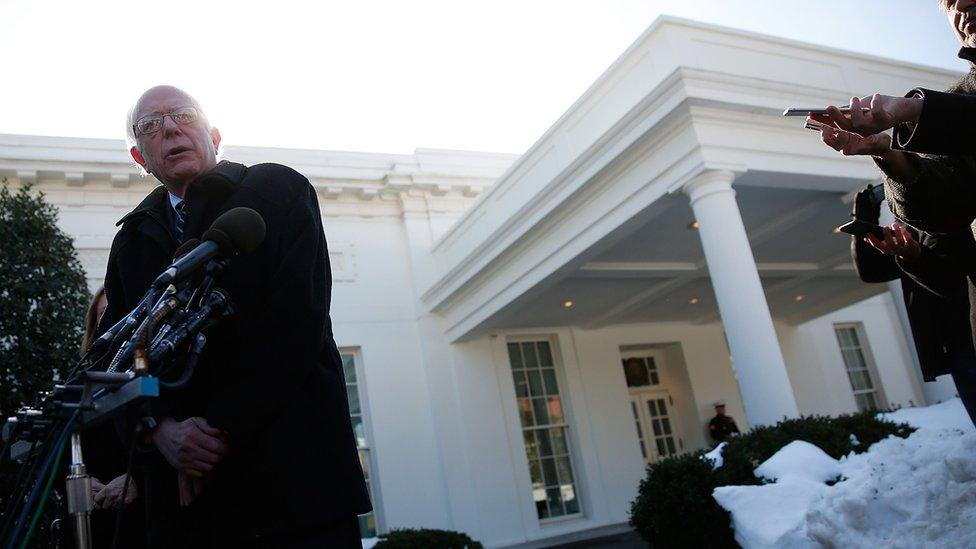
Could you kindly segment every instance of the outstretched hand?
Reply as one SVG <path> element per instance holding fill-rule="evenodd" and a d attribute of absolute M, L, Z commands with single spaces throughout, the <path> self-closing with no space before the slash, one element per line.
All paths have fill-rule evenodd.
<path fill-rule="evenodd" d="M 897 222 L 888 227 L 883 227 L 884 238 L 880 239 L 872 234 L 868 234 L 864 239 L 867 243 L 883 254 L 895 256 L 904 261 L 911 262 L 917 260 L 921 254 L 921 247 L 904 226 Z"/>
<path fill-rule="evenodd" d="M 865 98 L 852 97 L 850 103 L 850 112 L 846 114 L 841 112 L 836 106 L 828 106 L 826 114 L 811 114 L 810 119 L 825 124 L 830 125 L 842 130 L 864 136 L 871 136 L 890 129 L 902 123 L 917 121 L 920 115 L 923 101 L 921 98 L 912 98 L 898 97 L 876 94 Z"/>
<path fill-rule="evenodd" d="M 881 156 L 890 150 L 891 140 L 890 136 L 884 133 L 880 133 L 867 136 L 862 136 L 857 133 L 826 125 L 821 128 L 821 137 L 823 142 L 835 150 L 845 155 L 862 155 Z"/>

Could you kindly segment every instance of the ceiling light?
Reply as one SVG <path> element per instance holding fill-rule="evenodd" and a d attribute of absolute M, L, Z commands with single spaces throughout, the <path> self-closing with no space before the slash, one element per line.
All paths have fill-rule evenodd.
<path fill-rule="evenodd" d="M 799 294 L 794 297 L 794 301 L 799 302 L 804 300 L 805 299 L 805 295 Z"/>
<path fill-rule="evenodd" d="M 689 304 L 694 305 L 699 303 L 699 298 L 695 297 L 693 297 L 689 300 Z"/>
<path fill-rule="evenodd" d="M 574 306 L 574 302 L 571 300 L 567 300 L 563 302 L 563 307 L 567 309 L 571 308 Z"/>
<path fill-rule="evenodd" d="M 697 220 L 692 222 L 688 225 L 688 228 L 696 230 L 699 229 L 700 225 L 698 221 Z"/>

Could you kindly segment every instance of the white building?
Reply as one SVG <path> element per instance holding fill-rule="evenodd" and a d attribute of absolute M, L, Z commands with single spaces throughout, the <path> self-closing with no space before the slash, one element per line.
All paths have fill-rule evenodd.
<path fill-rule="evenodd" d="M 523 156 L 419 149 L 412 156 L 238 147 L 228 147 L 224 157 L 246 163 L 270 161 L 288 164 L 308 176 L 319 193 L 334 273 L 333 316 L 338 343 L 347 352 L 350 382 L 380 530 L 420 526 L 461 530 L 490 546 L 538 545 L 623 530 L 646 462 L 667 454 L 705 447 L 713 401 L 724 400 L 742 428 L 788 416 L 848 413 L 871 401 L 883 406 L 921 404 L 953 393 L 951 382 L 922 385 L 909 345 L 897 286 L 861 284 L 852 269 L 848 241 L 831 230 L 849 217 L 851 193 L 878 176 L 870 160 L 839 157 L 796 120 L 778 116 L 785 106 L 825 105 L 877 90 L 897 95 L 919 84 L 943 89 L 959 76 L 952 72 L 664 17 L 653 24 Z M 136 174 L 121 141 L 1 135 L 0 173 L 15 184 L 32 180 L 60 209 L 62 227 L 74 237 L 93 286 L 99 284 L 116 222 L 156 184 Z"/>

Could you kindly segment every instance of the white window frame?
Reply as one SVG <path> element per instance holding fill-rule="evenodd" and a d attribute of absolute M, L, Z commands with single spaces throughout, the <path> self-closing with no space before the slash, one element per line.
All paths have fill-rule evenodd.
<path fill-rule="evenodd" d="M 879 409 L 886 409 L 889 405 L 876 366 L 862 322 L 842 322 L 833 324 L 834 336 L 838 346 L 838 351 L 840 355 L 844 373 L 855 400 L 855 405 L 859 411 L 863 411 L 857 404 L 856 395 L 873 393 Z M 857 346 L 847 350 L 856 349 L 860 351 L 865 363 L 865 370 L 872 385 L 873 390 L 856 390 L 850 378 L 851 368 L 843 354 L 845 349 L 841 343 L 839 333 L 840 329 L 852 329 L 857 339 Z"/>
<path fill-rule="evenodd" d="M 373 508 L 372 512 L 375 518 L 377 536 L 387 532 L 382 507 L 382 497 L 377 462 L 375 440 L 373 432 L 365 378 L 364 363 L 360 347 L 339 347 L 339 355 L 352 355 L 356 377 L 356 385 L 359 398 L 360 410 L 366 441 L 366 449 L 368 456 L 369 477 L 367 481 L 367 485 Z M 360 450 L 357 440 L 357 451 Z"/>
<path fill-rule="evenodd" d="M 535 519 L 541 528 L 564 522 L 586 519 L 586 496 L 583 492 L 584 472 L 579 458 L 580 444 L 577 434 L 572 426 L 572 417 L 570 409 L 568 384 L 564 376 L 564 365 L 556 336 L 551 334 L 543 335 L 509 335 L 502 339 L 503 364 L 504 376 L 511 391 L 506 401 L 512 402 L 513 434 L 517 434 L 515 445 L 521 458 L 516 461 L 524 468 L 524 478 L 528 480 L 527 488 L 528 500 L 531 515 Z M 522 424 L 521 415 L 518 409 L 518 397 L 513 378 L 513 370 L 508 352 L 508 344 L 519 344 L 528 342 L 544 342 L 549 345 L 563 413 L 563 422 L 558 424 L 551 423 L 545 424 L 547 428 L 564 428 L 567 442 L 570 467 L 573 477 L 573 487 L 577 502 L 578 512 L 554 517 L 538 518 L 531 479 L 530 466 L 524 440 L 526 429 Z"/>

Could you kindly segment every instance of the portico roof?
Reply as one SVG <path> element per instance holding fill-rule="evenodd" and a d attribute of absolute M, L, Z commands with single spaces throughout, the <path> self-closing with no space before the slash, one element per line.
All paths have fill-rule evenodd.
<path fill-rule="evenodd" d="M 879 176 L 870 160 L 843 157 L 824 147 L 817 135 L 802 128 L 802 121 L 779 116 L 785 107 L 844 103 L 852 95 L 879 91 L 896 95 L 918 85 L 944 89 L 961 75 L 952 72 L 668 17 L 658 19 L 435 245 L 432 251 L 435 267 L 421 298 L 428 308 L 447 319 L 449 337 L 456 340 L 494 328 L 563 325 L 596 326 L 615 323 L 657 320 L 709 321 L 718 319 L 705 262 L 683 186 L 706 171 L 734 171 L 738 204 L 773 315 L 797 323 L 880 292 L 883 287 L 860 284 L 850 266 L 849 241 L 830 230 L 850 216 L 849 193 Z M 565 300 L 575 301 L 573 308 L 562 307 Z"/>

